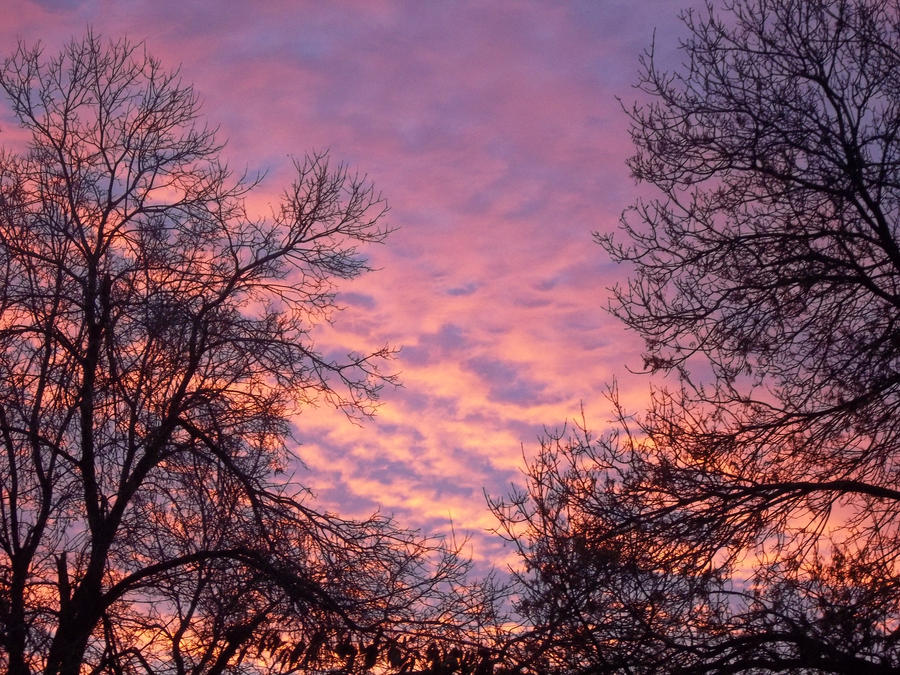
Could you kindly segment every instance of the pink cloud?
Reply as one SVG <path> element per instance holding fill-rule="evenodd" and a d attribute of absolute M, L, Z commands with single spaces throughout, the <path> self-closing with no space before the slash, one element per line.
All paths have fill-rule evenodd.
<path fill-rule="evenodd" d="M 607 416 L 600 392 L 613 377 L 621 378 L 624 398 L 638 407 L 647 385 L 627 374 L 624 364 L 639 365 L 639 345 L 605 311 L 608 284 L 623 276 L 591 241 L 591 231 L 613 229 L 635 190 L 623 162 L 629 151 L 626 120 L 615 97 L 632 98 L 637 54 L 648 43 L 655 23 L 663 50 L 673 45 L 674 5 L 666 0 L 553 3 L 289 2 L 243 3 L 224 8 L 217 3 L 165 1 L 28 3 L 0 19 L 0 35 L 9 46 L 18 38 L 45 40 L 50 52 L 88 23 L 108 37 L 147 38 L 150 50 L 195 82 L 211 121 L 230 139 L 227 154 L 236 168 L 267 169 L 269 176 L 251 207 L 264 214 L 289 176 L 290 157 L 318 147 L 368 173 L 392 205 L 390 222 L 400 228 L 386 245 L 368 252 L 379 271 L 347 284 L 339 298 L 348 310 L 316 334 L 321 343 L 359 350 L 388 343 L 404 348 L 395 363 L 405 387 L 385 392 L 379 418 L 358 428 L 328 409 L 310 409 L 295 420 L 301 455 L 310 470 L 298 473 L 332 509 L 362 515 L 378 507 L 411 526 L 474 533 L 473 552 L 482 561 L 502 554 L 498 543 L 483 534 L 492 524 L 481 489 L 498 495 L 517 477 L 523 451 L 533 452 L 543 425 L 559 426 L 585 406 L 588 417 L 602 427 Z M 9 139 L 6 118 L 0 118 L 0 143 Z"/>

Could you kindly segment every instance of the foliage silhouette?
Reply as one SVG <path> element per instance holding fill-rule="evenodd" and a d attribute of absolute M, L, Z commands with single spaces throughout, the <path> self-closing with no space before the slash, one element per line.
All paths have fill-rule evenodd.
<path fill-rule="evenodd" d="M 541 455 L 528 467 L 525 488 L 493 503 L 505 536 L 516 543 L 523 563 L 520 609 L 533 627 L 531 649 L 558 672 L 895 672 L 900 666 L 900 516 L 898 407 L 900 403 L 900 138 L 900 4 L 887 0 L 726 0 L 683 15 L 688 34 L 681 47 L 685 64 L 670 73 L 647 52 L 640 86 L 649 101 L 629 109 L 636 152 L 629 164 L 636 178 L 655 187 L 659 197 L 639 202 L 623 216 L 624 242 L 616 236 L 599 236 L 602 247 L 633 271 L 627 285 L 614 289 L 613 312 L 644 339 L 646 370 L 677 377 L 678 386 L 657 390 L 645 415 L 627 415 L 612 392 L 618 431 L 593 439 L 584 427 L 544 439 Z"/>
<path fill-rule="evenodd" d="M 421 643 L 464 637 L 487 618 L 489 595 L 460 585 L 468 565 L 446 543 L 403 530 L 380 514 L 359 522 L 314 509 L 304 488 L 290 480 L 289 418 L 307 405 L 322 400 L 354 416 L 370 414 L 381 386 L 393 380 L 381 370 L 389 348 L 334 359 L 315 348 L 309 330 L 333 311 L 334 283 L 368 270 L 358 246 L 385 240 L 384 202 L 366 181 L 319 154 L 295 162 L 296 177 L 267 218 L 248 214 L 244 199 L 260 181 L 232 173 L 222 162 L 215 130 L 203 125 L 195 92 L 138 45 L 125 40 L 109 43 L 90 33 L 48 59 L 39 47 L 22 46 L 1 65 L 0 82 L 20 126 L 30 134 L 27 150 L 0 154 L 0 643 L 0 663 L 12 674 L 289 672 L 330 669 L 347 671 L 411 663 Z"/>

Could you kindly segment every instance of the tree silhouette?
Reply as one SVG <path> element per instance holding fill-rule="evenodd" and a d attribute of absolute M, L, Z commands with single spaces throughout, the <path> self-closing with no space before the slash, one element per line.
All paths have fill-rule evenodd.
<path fill-rule="evenodd" d="M 585 430 L 546 439 L 541 456 L 528 468 L 526 489 L 493 506 L 525 562 L 523 610 L 537 628 L 533 648 L 557 661 L 561 670 L 756 672 L 783 670 L 893 672 L 900 666 L 899 490 L 900 298 L 900 4 L 885 0 L 729 0 L 685 15 L 684 67 L 666 72 L 647 53 L 640 85 L 649 101 L 631 108 L 634 176 L 656 188 L 659 198 L 639 202 L 623 216 L 624 242 L 614 235 L 599 238 L 606 251 L 633 271 L 629 283 L 615 290 L 614 313 L 644 339 L 646 368 L 678 377 L 678 386 L 657 391 L 646 414 L 634 418 L 617 406 L 618 431 L 594 440 Z"/>
<path fill-rule="evenodd" d="M 367 271 L 357 247 L 385 239 L 384 202 L 365 180 L 315 154 L 295 163 L 296 177 L 268 218 L 247 213 L 244 199 L 259 181 L 234 175 L 221 161 L 215 130 L 203 125 L 195 93 L 138 45 L 124 40 L 107 44 L 91 33 L 51 58 L 24 44 L 1 65 L 0 82 L 17 121 L 31 136 L 26 150 L 0 154 L 0 646 L 0 663 L 13 674 L 293 672 L 300 670 L 386 668 L 407 661 L 420 642 L 461 635 L 487 616 L 487 598 L 460 585 L 466 566 L 446 544 L 399 528 L 384 516 L 355 522 L 314 509 L 304 488 L 290 479 L 289 418 L 309 403 L 324 401 L 352 415 L 368 415 L 382 385 L 393 380 L 380 370 L 389 348 L 335 358 L 315 348 L 309 330 L 333 311 L 334 283 Z"/>

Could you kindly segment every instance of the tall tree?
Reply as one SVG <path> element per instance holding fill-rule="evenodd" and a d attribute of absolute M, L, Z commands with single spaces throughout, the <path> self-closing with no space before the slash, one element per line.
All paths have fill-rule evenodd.
<path fill-rule="evenodd" d="M 900 668 L 900 491 L 897 487 L 900 462 L 900 112 L 900 4 L 893 0 L 725 0 L 685 14 L 684 67 L 668 72 L 647 53 L 640 85 L 648 101 L 631 108 L 634 177 L 655 187 L 658 197 L 638 203 L 623 216 L 624 242 L 614 236 L 599 237 L 607 252 L 633 270 L 628 284 L 615 290 L 614 313 L 644 339 L 647 370 L 677 376 L 679 385 L 656 393 L 647 414 L 631 418 L 619 409 L 619 431 L 596 440 L 579 430 L 570 438 L 548 438 L 522 493 L 495 507 L 526 562 L 524 611 L 552 638 L 541 642 L 571 673 L 583 663 L 600 670 L 659 669 L 726 672 L 796 669 L 887 672 Z"/>
<path fill-rule="evenodd" d="M 334 282 L 367 271 L 357 246 L 385 239 L 384 202 L 366 181 L 316 154 L 296 163 L 296 177 L 268 218 L 248 214 L 243 200 L 259 181 L 235 175 L 220 161 L 221 144 L 200 118 L 196 94 L 137 44 L 89 35 L 47 59 L 39 47 L 22 46 L 0 67 L 0 82 L 19 124 L 31 135 L 25 151 L 0 153 L 0 664 L 13 674 L 291 672 L 301 669 L 408 666 L 411 655 L 399 645 L 463 630 L 483 616 L 478 594 L 462 594 L 459 584 L 466 565 L 439 541 L 422 538 L 379 516 L 358 523 L 316 510 L 290 475 L 289 418 L 309 402 L 324 400 L 352 415 L 367 414 L 387 376 L 380 370 L 389 349 L 335 359 L 314 347 L 309 330 L 333 310 Z"/>

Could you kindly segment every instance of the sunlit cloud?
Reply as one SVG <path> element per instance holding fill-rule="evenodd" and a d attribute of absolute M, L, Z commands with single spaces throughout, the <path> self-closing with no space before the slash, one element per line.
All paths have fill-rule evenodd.
<path fill-rule="evenodd" d="M 505 493 L 545 427 L 558 428 L 582 410 L 601 428 L 609 414 L 601 392 L 616 377 L 625 400 L 637 407 L 647 387 L 625 368 L 638 367 L 640 346 L 606 311 L 609 286 L 624 276 L 592 242 L 591 232 L 614 230 L 635 189 L 623 162 L 630 151 L 626 118 L 616 97 L 630 101 L 639 52 L 649 43 L 655 25 L 661 50 L 672 43 L 667 30 L 675 24 L 675 7 L 667 1 L 554 3 L 286 2 L 246 3 L 224 10 L 214 3 L 154 2 L 55 2 L 43 0 L 4 14 L 0 31 L 6 45 L 42 39 L 51 49 L 89 25 L 107 37 L 147 38 L 149 50 L 194 83 L 210 120 L 228 140 L 227 155 L 235 171 L 266 172 L 263 190 L 249 207 L 263 216 L 275 205 L 291 171 L 291 158 L 313 149 L 330 149 L 332 158 L 366 173 L 390 203 L 389 224 L 398 228 L 387 244 L 365 252 L 378 270 L 341 287 L 337 300 L 346 309 L 314 334 L 319 344 L 338 353 L 389 344 L 401 350 L 387 369 L 398 371 L 403 387 L 385 390 L 377 418 L 357 426 L 324 407 L 307 410 L 294 421 L 299 454 L 305 465 L 295 473 L 329 508 L 352 516 L 384 511 L 410 527 L 472 535 L 472 553 L 481 561 L 498 558 L 501 544 L 484 534 L 493 524 L 483 495 Z M 0 142 L 15 139 L 7 117 L 0 117 Z"/>

